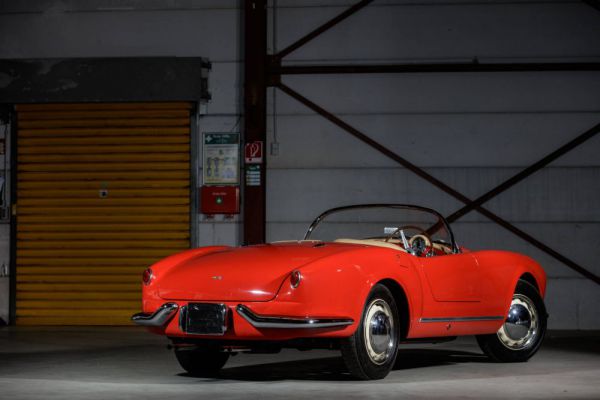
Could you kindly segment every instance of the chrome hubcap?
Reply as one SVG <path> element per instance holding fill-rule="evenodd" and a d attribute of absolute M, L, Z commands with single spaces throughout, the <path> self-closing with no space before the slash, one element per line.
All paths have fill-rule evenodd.
<path fill-rule="evenodd" d="M 507 318 L 502 326 L 497 333 L 497 335 L 503 345 L 510 350 L 522 350 L 532 345 L 535 341 L 538 335 L 539 320 L 537 311 L 531 299 L 521 294 L 515 294 L 511 303 Z"/>
<path fill-rule="evenodd" d="M 380 365 L 386 362 L 393 353 L 396 345 L 396 332 L 390 307 L 385 301 L 378 299 L 372 302 L 368 307 L 363 324 L 364 326 L 364 336 L 368 354 L 370 359 L 376 364 Z"/>

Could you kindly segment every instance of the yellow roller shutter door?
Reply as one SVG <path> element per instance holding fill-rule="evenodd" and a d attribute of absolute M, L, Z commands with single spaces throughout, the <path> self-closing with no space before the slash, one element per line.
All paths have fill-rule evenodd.
<path fill-rule="evenodd" d="M 128 103 L 123 104 L 58 104 L 17 106 L 18 124 L 17 245 L 17 263 L 16 324 L 22 325 L 128 325 L 130 315 L 140 310 L 141 272 L 149 265 L 161 258 L 190 247 L 190 103 Z"/>

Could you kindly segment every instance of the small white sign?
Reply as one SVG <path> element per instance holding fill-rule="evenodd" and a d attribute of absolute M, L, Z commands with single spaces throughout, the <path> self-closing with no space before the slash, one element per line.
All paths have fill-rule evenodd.
<path fill-rule="evenodd" d="M 249 165 L 247 166 L 246 167 L 246 186 L 260 186 L 261 184 L 261 170 L 260 165 Z"/>

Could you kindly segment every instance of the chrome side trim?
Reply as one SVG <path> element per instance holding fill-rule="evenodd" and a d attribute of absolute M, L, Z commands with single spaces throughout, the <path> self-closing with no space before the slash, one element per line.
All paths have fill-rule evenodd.
<path fill-rule="evenodd" d="M 179 307 L 176 303 L 166 303 L 161 306 L 152 314 L 146 313 L 138 313 L 132 316 L 131 320 L 135 323 L 142 326 L 152 326 L 157 327 L 165 325 L 175 314 Z"/>
<path fill-rule="evenodd" d="M 420 322 L 424 323 L 447 322 L 471 322 L 488 321 L 503 320 L 506 318 L 503 316 L 482 316 L 478 317 L 450 317 L 428 318 L 420 318 Z"/>
<path fill-rule="evenodd" d="M 351 325 L 354 321 L 351 319 L 321 319 L 306 317 L 308 318 L 278 317 L 261 316 L 254 313 L 247 307 L 241 304 L 239 304 L 236 308 L 237 313 L 245 319 L 252 325 L 257 328 L 299 329 L 311 329 L 322 328 L 341 327 Z"/>

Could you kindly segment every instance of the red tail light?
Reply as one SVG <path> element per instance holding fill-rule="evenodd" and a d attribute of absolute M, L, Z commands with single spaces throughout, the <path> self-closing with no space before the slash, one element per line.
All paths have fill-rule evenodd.
<path fill-rule="evenodd" d="M 296 270 L 293 270 L 290 277 L 290 281 L 292 288 L 297 288 L 299 285 L 302 279 L 302 276 L 300 272 Z"/>
<path fill-rule="evenodd" d="M 151 268 L 147 268 L 143 273 L 143 282 L 146 286 L 147 285 L 150 283 L 153 276 L 153 272 Z"/>

